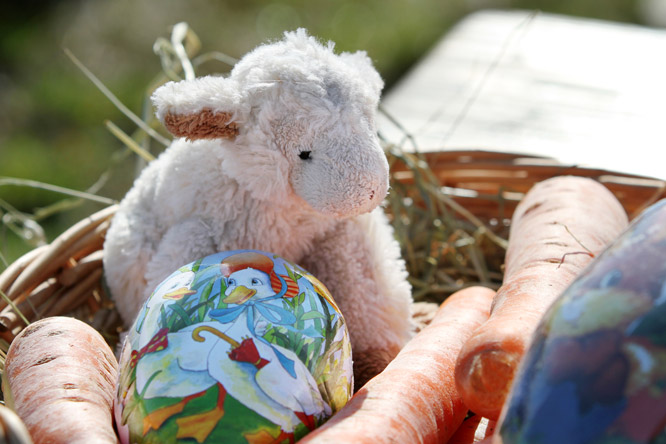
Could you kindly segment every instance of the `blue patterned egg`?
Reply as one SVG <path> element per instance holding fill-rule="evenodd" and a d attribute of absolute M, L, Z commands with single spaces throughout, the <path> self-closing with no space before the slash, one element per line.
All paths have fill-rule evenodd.
<path fill-rule="evenodd" d="M 162 443 L 220 442 L 233 443 L 295 441 L 320 425 L 345 404 L 352 395 L 353 381 L 351 347 L 345 322 L 331 295 L 320 281 L 299 266 L 270 253 L 254 250 L 238 250 L 215 254 L 181 267 L 162 282 L 145 302 L 123 345 L 115 410 L 116 424 L 123 443 L 157 442 Z"/>
<path fill-rule="evenodd" d="M 603 252 L 595 259 L 549 308 L 535 334 L 515 380 L 498 425 L 503 444 L 599 444 L 654 444 L 666 442 L 666 198 L 648 208 Z"/>

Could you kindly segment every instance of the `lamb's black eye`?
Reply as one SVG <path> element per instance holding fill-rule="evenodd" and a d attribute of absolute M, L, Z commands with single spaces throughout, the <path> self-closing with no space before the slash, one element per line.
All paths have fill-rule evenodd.
<path fill-rule="evenodd" d="M 311 151 L 302 151 L 299 153 L 299 157 L 303 160 L 307 160 L 310 159 Z"/>

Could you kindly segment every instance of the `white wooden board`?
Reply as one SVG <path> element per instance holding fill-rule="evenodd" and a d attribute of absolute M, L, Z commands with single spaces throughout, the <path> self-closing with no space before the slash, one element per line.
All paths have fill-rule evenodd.
<path fill-rule="evenodd" d="M 401 143 L 406 132 L 413 136 L 419 150 L 426 151 L 449 149 L 479 149 L 551 157 L 564 164 L 595 168 L 666 180 L 666 54 L 666 31 L 636 26 L 521 11 L 482 11 L 469 16 L 443 38 L 435 48 L 384 97 L 382 106 L 403 128 L 399 128 L 389 119 L 380 115 L 379 130 L 390 142 Z"/>

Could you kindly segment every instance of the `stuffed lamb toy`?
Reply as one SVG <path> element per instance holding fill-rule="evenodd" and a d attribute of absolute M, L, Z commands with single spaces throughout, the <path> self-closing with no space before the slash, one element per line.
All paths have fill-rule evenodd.
<path fill-rule="evenodd" d="M 351 337 L 357 387 L 383 369 L 414 333 L 411 318 L 411 290 L 398 244 L 380 206 L 388 191 L 388 163 L 376 136 L 375 117 L 383 82 L 364 52 L 335 54 L 331 42 L 326 47 L 302 30 L 285 34 L 281 41 L 260 46 L 239 61 L 228 77 L 211 76 L 165 84 L 152 95 L 158 118 L 177 139 L 154 161 L 146 167 L 120 205 L 108 231 L 104 249 L 104 264 L 107 283 L 126 327 L 132 323 L 147 296 L 167 276 L 185 264 L 222 250 L 257 249 L 277 254 L 307 269 L 327 286 L 345 317 Z"/>

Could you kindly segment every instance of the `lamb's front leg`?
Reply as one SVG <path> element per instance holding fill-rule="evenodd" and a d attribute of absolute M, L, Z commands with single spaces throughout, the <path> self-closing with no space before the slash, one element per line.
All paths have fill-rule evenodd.
<path fill-rule="evenodd" d="M 392 230 L 380 208 L 369 214 L 342 221 L 324 237 L 316 241 L 309 255 L 302 261 L 302 265 L 326 285 L 340 308 L 348 326 L 351 338 L 354 363 L 355 384 L 357 388 L 384 369 L 413 334 L 414 327 L 411 321 L 411 288 L 407 280 L 407 275 L 398 244 L 393 237 Z"/>
<path fill-rule="evenodd" d="M 217 252 L 213 238 L 211 226 L 203 219 L 196 217 L 192 217 L 170 227 L 163 236 L 154 254 L 150 259 L 147 265 L 145 278 L 147 283 L 143 298 L 145 299 L 162 281 L 179 268 L 191 262 Z"/>

